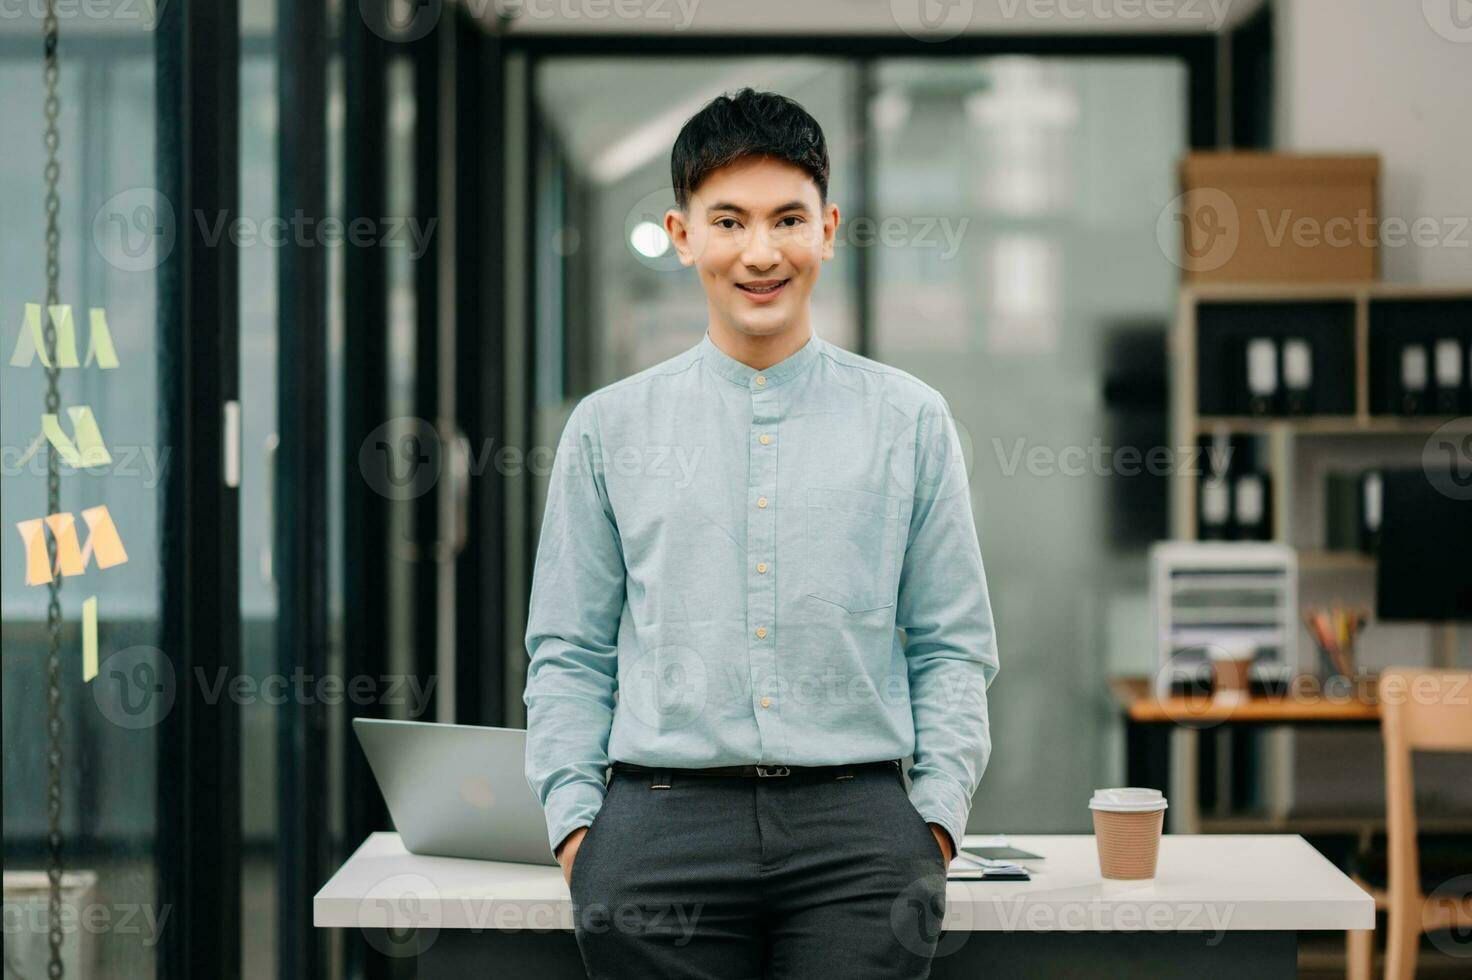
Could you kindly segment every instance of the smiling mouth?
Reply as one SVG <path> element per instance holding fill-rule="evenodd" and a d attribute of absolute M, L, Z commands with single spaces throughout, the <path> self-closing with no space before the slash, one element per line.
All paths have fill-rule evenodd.
<path fill-rule="evenodd" d="M 775 292 L 790 280 L 783 279 L 781 280 L 769 280 L 756 283 L 737 283 L 736 287 L 754 295 L 765 295 Z"/>

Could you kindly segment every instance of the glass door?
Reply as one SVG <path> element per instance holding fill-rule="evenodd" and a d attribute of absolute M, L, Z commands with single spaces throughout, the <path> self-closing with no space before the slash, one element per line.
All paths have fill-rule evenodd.
<path fill-rule="evenodd" d="M 1166 443 L 1164 405 L 1121 408 L 1107 398 L 1111 373 L 1163 371 L 1166 327 L 1173 313 L 1177 270 L 1156 245 L 1155 216 L 1174 193 L 1174 166 L 1187 146 L 1187 70 L 1173 58 L 1007 57 L 930 60 L 886 59 L 878 63 L 873 100 L 875 208 L 902 233 L 874 249 L 871 297 L 875 308 L 874 357 L 915 374 L 941 391 L 951 406 L 966 448 L 975 514 L 997 623 L 1003 682 L 991 706 L 993 743 L 1014 748 L 993 754 L 971 817 L 973 828 L 1026 826 L 1053 833 L 1078 831 L 1077 786 L 1112 785 L 1109 769 L 1122 753 L 1100 735 L 1114 724 L 1102 692 L 1108 673 L 1151 671 L 1145 548 L 1165 533 L 1165 474 L 1147 454 Z M 1048 756 L 1045 766 L 1030 746 L 1077 746 Z"/>
<path fill-rule="evenodd" d="M 5 347 L 0 372 L 0 439 L 4 455 L 0 518 L 5 534 L 0 571 L 0 649 L 3 653 L 4 976 L 39 978 L 58 965 L 67 977 L 143 978 L 161 974 L 170 934 L 180 928 L 163 880 L 161 827 L 182 776 L 159 766 L 165 736 L 195 681 L 165 639 L 163 553 L 177 517 L 166 509 L 168 482 L 190 447 L 170 440 L 161 390 L 169 352 L 163 351 L 159 272 L 175 255 L 181 219 L 160 187 L 156 34 L 141 4 L 132 18 L 36 17 L 8 26 L 0 42 L 0 122 L 7 140 L 0 167 L 4 233 L 0 238 L 0 319 Z M 46 36 L 53 27 L 59 40 L 48 68 Z"/>

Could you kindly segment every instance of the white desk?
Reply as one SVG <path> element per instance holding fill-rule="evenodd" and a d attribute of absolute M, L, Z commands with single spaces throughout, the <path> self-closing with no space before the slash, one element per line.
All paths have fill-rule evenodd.
<path fill-rule="evenodd" d="M 1164 835 L 1156 879 L 1140 882 L 1107 881 L 1100 877 L 1092 835 L 1008 835 L 1009 843 L 1045 856 L 1030 882 L 951 882 L 932 977 L 1018 976 L 1165 977 L 1295 977 L 1297 931 L 1373 928 L 1372 899 L 1298 835 Z M 406 852 L 395 833 L 373 834 L 318 893 L 313 904 L 315 926 L 361 929 L 373 946 L 392 955 L 420 955 L 422 977 L 461 976 L 471 963 L 499 962 L 509 969 L 505 976 L 537 975 L 540 980 L 584 976 L 573 935 L 573 907 L 559 868 L 416 856 Z"/>

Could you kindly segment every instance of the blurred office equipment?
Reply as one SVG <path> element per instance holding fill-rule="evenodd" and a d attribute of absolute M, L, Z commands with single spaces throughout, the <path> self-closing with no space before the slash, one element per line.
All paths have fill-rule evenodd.
<path fill-rule="evenodd" d="M 1245 472 L 1238 475 L 1234 483 L 1233 494 L 1234 501 L 1233 512 L 1236 540 L 1269 540 L 1271 536 L 1268 477 L 1260 472 Z"/>
<path fill-rule="evenodd" d="M 1284 412 L 1290 415 L 1306 415 L 1312 412 L 1312 345 L 1307 339 L 1293 337 L 1285 340 L 1282 346 L 1284 400 Z"/>
<path fill-rule="evenodd" d="M 1198 539 L 1205 541 L 1264 541 L 1273 539 L 1273 486 L 1268 464 L 1250 436 L 1216 434 L 1198 437 L 1195 458 L 1188 464 L 1201 472 L 1197 490 L 1199 522 Z"/>
<path fill-rule="evenodd" d="M 1201 479 L 1199 491 L 1199 538 L 1204 541 L 1228 540 L 1230 536 L 1231 508 L 1231 486 L 1224 474 L 1214 472 Z"/>
<path fill-rule="evenodd" d="M 1352 301 L 1330 299 L 1299 302 L 1200 302 L 1193 307 L 1197 318 L 1199 411 L 1207 416 L 1276 417 L 1352 413 L 1355 405 L 1354 335 L 1356 310 Z"/>
<path fill-rule="evenodd" d="M 1436 486 L 1422 469 L 1387 471 L 1384 475 L 1383 525 L 1378 555 L 1376 602 L 1379 618 L 1435 621 L 1472 620 L 1472 521 L 1472 473 L 1468 473 L 1469 491 L 1466 499 L 1457 499 Z"/>
<path fill-rule="evenodd" d="M 1428 455 L 1461 452 L 1456 415 L 1402 415 L 1399 349 L 1417 342 L 1428 349 L 1472 324 L 1472 286 L 1307 282 L 1213 283 L 1183 283 L 1171 343 L 1171 444 L 1233 446 L 1233 459 L 1254 458 L 1268 478 L 1271 540 L 1295 552 L 1298 609 L 1342 604 L 1375 609 L 1380 578 L 1374 553 L 1383 533 L 1384 471 L 1422 467 Z M 1151 705 L 1134 696 L 1149 679 L 1118 677 L 1112 686 L 1125 715 L 1130 771 L 1168 775 L 1177 809 L 1172 829 L 1229 832 L 1294 831 L 1312 835 L 1330 851 L 1349 847 L 1383 822 L 1375 746 L 1365 729 L 1377 720 L 1372 673 L 1383 664 L 1409 661 L 1449 667 L 1466 641 L 1448 621 L 1383 619 L 1376 616 L 1356 644 L 1356 676 L 1342 682 L 1335 696 L 1256 703 L 1219 717 L 1192 710 L 1184 699 Z M 1307 341 L 1309 365 L 1308 413 L 1255 416 L 1249 412 L 1245 345 L 1257 337 L 1275 337 L 1280 349 L 1295 340 Z M 1193 543 L 1229 535 L 1214 525 L 1210 506 L 1221 475 L 1206 462 L 1172 473 L 1172 539 Z M 1462 833 L 1468 824 L 1455 818 L 1466 793 L 1453 787 L 1431 815 L 1434 829 Z M 1301 615 L 1293 625 L 1304 660 L 1316 656 Z M 1472 473 L 1472 452 L 1465 452 L 1460 474 Z M 1280 382 L 1291 372 L 1280 359 Z M 1443 530 L 1440 550 L 1454 538 Z"/>
<path fill-rule="evenodd" d="M 1327 683 L 1356 676 L 1355 643 L 1368 620 L 1368 611 L 1358 607 L 1344 607 L 1337 603 L 1330 609 L 1311 607 L 1304 610 L 1304 619 L 1317 652 L 1322 675 Z"/>
<path fill-rule="evenodd" d="M 1456 419 L 1456 415 L 1407 414 L 1446 404 L 1453 373 L 1443 352 L 1440 374 L 1429 367 L 1416 397 L 1409 397 L 1401 367 L 1401 351 L 1420 349 L 1430 365 L 1433 344 L 1449 352 L 1448 338 L 1457 339 L 1459 357 L 1472 326 L 1472 287 L 1315 283 L 1183 285 L 1171 345 L 1171 429 L 1173 445 L 1203 445 L 1202 440 L 1229 441 L 1235 458 L 1244 449 L 1264 462 L 1272 539 L 1298 547 L 1302 574 L 1372 572 L 1374 564 L 1362 555 L 1375 547 L 1379 493 L 1372 472 L 1386 465 L 1406 465 L 1418 461 L 1428 436 Z M 1172 492 L 1172 538 L 1186 541 L 1230 536 L 1216 525 L 1222 503 L 1212 481 L 1223 475 L 1205 465 L 1175 469 Z M 1276 384 L 1280 390 L 1290 372 L 1296 383 L 1308 378 L 1308 393 L 1299 397 L 1309 414 L 1279 413 L 1277 396 L 1265 408 L 1273 414 L 1255 415 L 1247 362 L 1248 344 L 1267 336 L 1294 353 L 1279 356 Z M 1345 525 L 1350 493 L 1337 474 L 1361 474 L 1353 507 L 1359 545 L 1351 544 Z M 1318 463 L 1327 459 L 1355 461 L 1353 467 Z"/>
<path fill-rule="evenodd" d="M 1370 412 L 1377 414 L 1412 416 L 1429 415 L 1454 416 L 1463 412 L 1472 401 L 1468 397 L 1469 353 L 1472 349 L 1472 297 L 1460 290 L 1433 290 L 1421 295 L 1386 296 L 1369 307 L 1369 332 Z"/>
<path fill-rule="evenodd" d="M 1360 553 L 1371 556 L 1377 550 L 1382 516 L 1383 480 L 1379 470 L 1365 470 L 1356 472 L 1328 472 L 1324 478 L 1324 546 L 1329 552 L 1343 554 Z"/>
<path fill-rule="evenodd" d="M 1248 413 L 1257 416 L 1279 414 L 1278 350 L 1275 341 L 1268 337 L 1255 337 L 1245 343 L 1245 360 L 1248 400 Z"/>
<path fill-rule="evenodd" d="M 59 881 L 63 914 L 74 917 L 71 926 L 63 929 L 61 943 L 54 951 L 49 948 L 47 922 L 50 885 L 46 872 L 6 870 L 3 876 L 5 919 L 3 966 L 4 980 L 47 976 L 51 962 L 58 964 L 65 976 L 89 978 L 97 975 L 99 950 L 98 929 L 94 927 L 78 927 L 77 920 L 84 915 L 98 908 L 98 875 L 94 870 L 64 871 Z"/>
<path fill-rule="evenodd" d="M 1178 686 L 1195 687 L 1212 675 L 1209 659 L 1211 650 L 1246 645 L 1257 650 L 1249 673 L 1252 685 L 1274 689 L 1290 681 L 1297 669 L 1297 559 L 1293 549 L 1280 544 L 1158 542 L 1150 550 L 1152 594 L 1158 661 L 1156 689 L 1160 697 L 1168 697 Z"/>
<path fill-rule="evenodd" d="M 1435 410 L 1436 414 L 1453 415 L 1466 409 L 1468 403 L 1467 398 L 1464 367 L 1467 359 L 1463 350 L 1469 345 L 1454 337 L 1444 337 L 1434 342 Z"/>
<path fill-rule="evenodd" d="M 1418 834 L 1416 795 L 1413 777 L 1413 752 L 1472 752 L 1472 711 L 1468 708 L 1472 671 L 1424 671 L 1408 668 L 1389 668 L 1381 674 L 1378 688 L 1385 759 L 1387 850 L 1382 854 L 1360 853 L 1354 879 L 1373 896 L 1378 910 L 1386 911 L 1385 980 L 1414 980 L 1421 933 L 1439 930 L 1472 930 L 1472 897 L 1466 884 L 1472 877 L 1472 849 L 1465 838 L 1448 838 L 1423 850 Z M 1351 930 L 1346 936 L 1349 980 L 1369 980 L 1373 972 L 1374 931 Z"/>

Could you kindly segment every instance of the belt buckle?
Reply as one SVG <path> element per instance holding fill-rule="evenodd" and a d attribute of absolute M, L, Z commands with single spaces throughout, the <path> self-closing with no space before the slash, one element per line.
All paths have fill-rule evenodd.
<path fill-rule="evenodd" d="M 758 764 L 756 767 L 758 777 L 771 777 L 786 776 L 790 775 L 790 768 L 785 765 L 764 765 Z"/>

